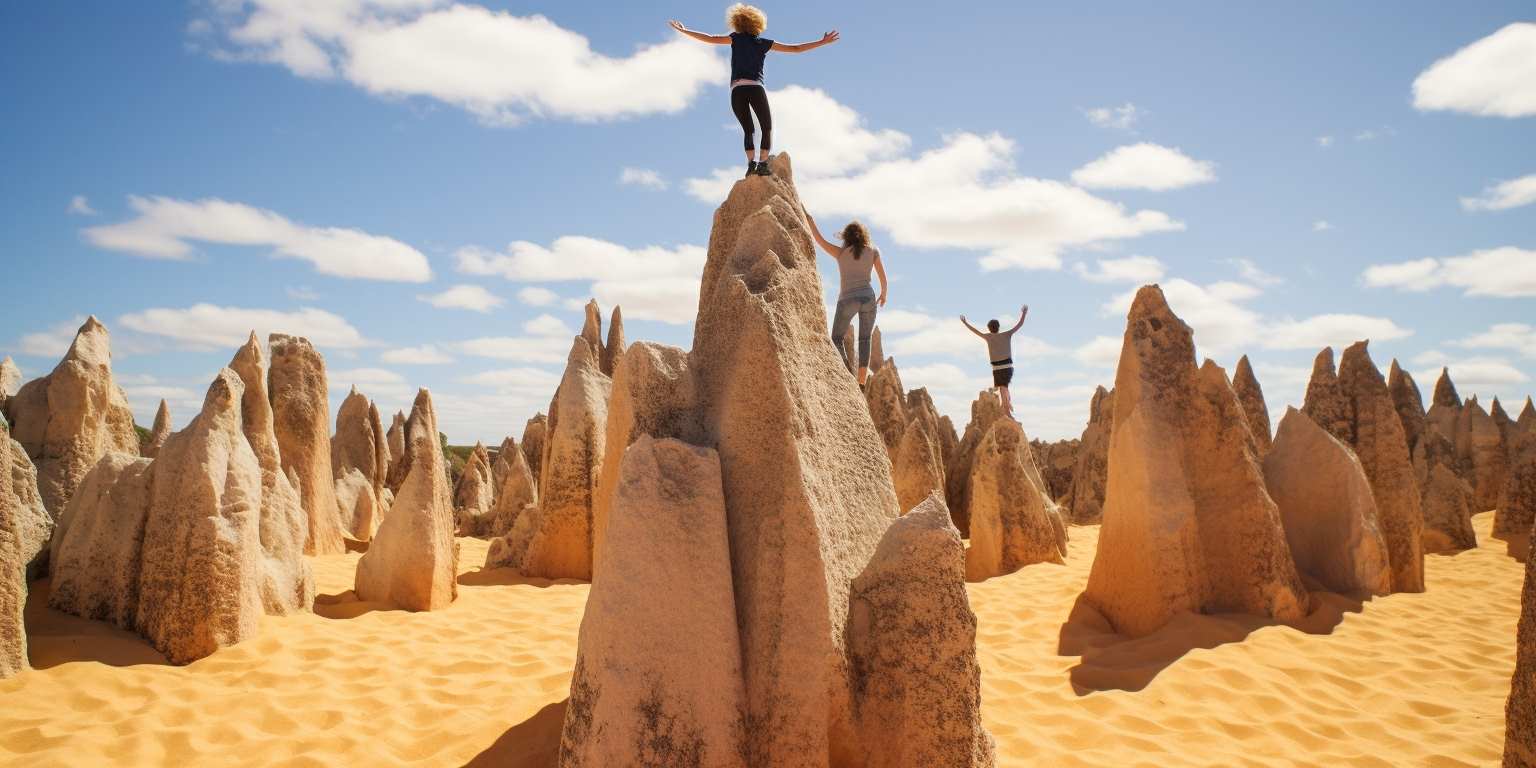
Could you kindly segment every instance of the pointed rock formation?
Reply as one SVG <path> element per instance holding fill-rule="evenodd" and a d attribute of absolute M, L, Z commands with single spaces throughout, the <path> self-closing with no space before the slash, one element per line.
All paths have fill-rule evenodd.
<path fill-rule="evenodd" d="M 600 368 L 604 374 L 612 377 L 618 361 L 625 352 L 625 340 L 621 307 L 615 306 L 612 310 L 606 344 L 601 348 L 600 363 Z"/>
<path fill-rule="evenodd" d="M 461 535 L 487 535 L 491 521 L 489 514 L 494 501 L 495 490 L 488 452 L 482 442 L 477 441 L 470 454 L 453 492 L 453 507 L 458 529 Z"/>
<path fill-rule="evenodd" d="M 1333 348 L 1325 346 L 1315 358 L 1312 374 L 1308 384 L 1302 410 L 1315 424 L 1346 444 L 1351 443 L 1348 402 L 1342 391 L 1335 369 Z"/>
<path fill-rule="evenodd" d="M 0 362 L 0 405 L 3 405 L 6 398 L 17 393 L 23 384 L 22 372 L 10 356 L 6 356 Z"/>
<path fill-rule="evenodd" d="M 1377 512 L 1371 485 L 1358 459 L 1350 448 L 1323 430 L 1302 412 L 1290 407 L 1283 418 L 1274 445 L 1262 462 L 1268 491 L 1279 508 L 1287 541 L 1298 570 L 1323 585 L 1327 590 L 1345 594 L 1387 595 L 1391 590 L 1391 574 L 1386 542 L 1376 522 Z"/>
<path fill-rule="evenodd" d="M 1517 420 L 1517 428 L 1522 432 L 1528 434 L 1536 434 L 1536 405 L 1533 405 L 1532 397 L 1528 396 L 1525 401 L 1524 406 Z"/>
<path fill-rule="evenodd" d="M 545 414 L 539 413 L 526 422 L 520 445 L 536 485 L 541 481 L 543 469 L 543 458 L 546 445 L 548 422 Z"/>
<path fill-rule="evenodd" d="M 1471 466 L 1471 483 L 1474 493 L 1474 503 L 1478 512 L 1497 509 L 1509 474 L 1509 455 L 1502 432 L 1497 423 L 1474 397 L 1465 402 L 1458 425 L 1457 443 L 1458 457 Z"/>
<path fill-rule="evenodd" d="M 593 502 L 594 575 L 599 569 L 615 492 L 619 486 L 625 449 L 645 435 L 657 438 L 675 438 L 696 444 L 702 442 L 687 355 L 683 349 L 640 341 L 631 347 L 618 363 L 608 403 L 604 442 L 603 462 L 598 472 L 598 486 Z"/>
<path fill-rule="evenodd" d="M 1066 552 L 1065 527 L 1058 508 L 1047 494 L 1022 427 L 1010 419 L 1000 419 L 990 428 L 974 454 L 969 485 L 971 544 L 965 555 L 965 575 L 968 580 L 977 581 L 1014 572 L 1027 565 L 1043 562 L 1063 563 Z"/>
<path fill-rule="evenodd" d="M 1338 380 L 1346 404 L 1343 442 L 1351 446 L 1370 480 L 1377 509 L 1377 520 L 1387 544 L 1393 592 L 1420 592 L 1424 590 L 1423 571 L 1423 520 L 1419 491 L 1402 425 L 1383 376 L 1370 357 L 1366 341 L 1360 341 L 1348 347 L 1342 355 Z"/>
<path fill-rule="evenodd" d="M 1509 430 L 1514 429 L 1515 423 L 1510 417 L 1497 396 L 1495 396 L 1491 403 L 1489 411 L 1491 418 L 1502 434 L 1507 436 Z"/>
<path fill-rule="evenodd" d="M 944 473 L 943 446 L 937 432 L 939 428 L 938 422 L 925 414 L 918 413 L 908 422 L 892 462 L 893 479 L 900 509 L 911 509 L 936 492 L 942 498 L 945 492 L 946 478 Z"/>
<path fill-rule="evenodd" d="M 376 406 L 360 393 L 354 385 L 338 409 L 335 434 L 331 441 L 331 469 L 333 473 L 339 519 L 345 536 L 358 541 L 371 540 L 384 514 L 383 496 L 389 460 L 387 440 Z"/>
<path fill-rule="evenodd" d="M 1077 463 L 1072 473 L 1072 486 L 1062 501 L 1071 520 L 1077 524 L 1095 524 L 1101 521 L 1107 480 L 1109 443 L 1114 421 L 1114 393 L 1099 386 L 1091 399 L 1089 422 L 1081 436 L 1077 456 Z"/>
<path fill-rule="evenodd" d="M 516 440 L 511 436 L 506 436 L 499 446 L 491 465 L 491 473 L 493 486 L 499 491 L 506 479 L 507 473 L 510 469 L 514 460 L 511 451 L 519 451 Z M 526 467 L 526 459 L 522 462 Z"/>
<path fill-rule="evenodd" d="M 520 448 L 509 438 L 503 445 L 504 456 L 509 457 L 505 464 L 501 482 L 497 489 L 494 503 L 488 516 L 488 528 L 481 535 L 495 537 L 505 536 L 511 531 L 519 518 L 531 506 L 538 505 L 537 485 Z"/>
<path fill-rule="evenodd" d="M 947 500 L 956 526 L 966 538 L 970 536 L 970 485 L 974 459 L 981 442 L 997 421 L 1006 419 L 999 394 L 995 390 L 989 389 L 981 392 L 971 406 L 971 418 L 955 451 L 955 458 L 947 470 Z"/>
<path fill-rule="evenodd" d="M 409 611 L 437 610 L 448 606 L 456 597 L 459 546 L 454 537 L 454 520 L 435 412 L 429 392 L 422 388 L 416 396 L 406 432 L 412 457 L 407 478 L 368 549 L 358 561 L 354 588 L 360 601 L 386 602 Z"/>
<path fill-rule="evenodd" d="M 1411 452 L 1418 444 L 1420 437 L 1426 428 L 1426 414 L 1419 389 L 1411 375 L 1400 367 L 1398 362 L 1395 358 L 1391 363 L 1388 378 L 1388 390 Z"/>
<path fill-rule="evenodd" d="M 564 375 L 550 407 L 545 465 L 539 488 L 539 506 L 532 515 L 523 515 L 508 536 L 493 541 L 487 555 L 486 567 L 514 567 L 524 575 L 545 578 L 591 579 L 592 573 L 592 514 L 599 469 L 604 459 L 607 407 L 613 381 L 600 372 L 597 352 L 580 336 L 573 343 Z M 595 305 L 590 305 L 589 318 L 595 310 Z"/>
<path fill-rule="evenodd" d="M 282 468 L 292 479 L 307 517 L 308 531 L 304 553 L 313 555 L 342 554 L 345 550 L 331 464 L 330 429 L 328 414 L 328 386 L 323 356 L 304 338 L 274 333 L 269 336 L 270 362 L 268 388 L 274 416 L 274 426 Z"/>
<path fill-rule="evenodd" d="M 596 572 L 581 624 L 578 655 L 562 737 L 560 765 L 572 768 L 640 764 L 662 766 L 746 766 L 744 690 L 720 465 L 715 451 L 644 434 L 623 453 L 613 491 L 608 536 L 598 539 L 598 561 L 606 564 Z"/>
<path fill-rule="evenodd" d="M 12 438 L 22 445 L 36 467 L 40 494 L 48 511 L 56 520 L 77 486 L 99 459 L 108 452 L 139 453 L 139 442 L 127 399 L 112 377 L 109 333 L 93 315 L 80 327 L 66 355 L 50 374 L 27 383 L 6 400 L 6 416 L 11 425 Z"/>
<path fill-rule="evenodd" d="M 894 458 L 905 431 L 908 419 L 905 409 L 904 391 L 894 358 L 883 366 L 881 370 L 869 376 L 866 383 L 866 397 L 871 417 L 886 449 L 887 456 Z M 925 492 L 921 498 L 927 498 Z"/>
<path fill-rule="evenodd" d="M 1506 706 L 1506 731 L 1502 763 L 1505 768 L 1526 768 L 1536 765 L 1536 557 L 1527 557 L 1521 599 L 1521 610 L 1515 638 L 1516 660 L 1511 689 Z"/>
<path fill-rule="evenodd" d="M 873 330 L 871 336 L 871 354 L 869 364 L 869 369 L 870 373 L 876 373 L 885 365 L 886 358 L 883 352 L 882 335 L 881 330 L 878 325 Z"/>
<path fill-rule="evenodd" d="M 869 564 L 854 581 L 850 599 L 849 647 L 855 677 L 867 683 L 857 688 L 855 708 L 866 757 L 862 765 L 896 768 L 907 766 L 951 766 L 973 768 L 994 765 L 994 743 L 982 726 L 980 712 L 980 672 L 975 645 L 976 623 L 962 579 L 966 557 L 964 545 L 937 493 L 889 526 Z"/>
<path fill-rule="evenodd" d="M 584 308 L 585 317 L 583 327 L 579 335 L 580 339 L 585 342 L 596 360 L 601 361 L 603 345 L 601 311 L 596 299 L 591 299 Z"/>
<path fill-rule="evenodd" d="M 1441 373 L 1437 380 L 1433 393 L 1432 404 L 1450 408 L 1458 408 L 1462 407 L 1462 402 L 1449 375 L 1448 368 L 1442 367 Z"/>
<path fill-rule="evenodd" d="M 1272 445 L 1272 430 L 1266 403 L 1261 387 L 1254 374 L 1248 356 L 1243 354 L 1234 370 L 1232 386 L 1243 408 L 1247 421 L 1255 439 L 1258 450 L 1258 455 L 1262 458 Z"/>
<path fill-rule="evenodd" d="M 172 432 L 170 415 L 166 401 L 162 399 L 159 404 L 151 431 L 140 442 L 140 454 L 145 457 L 153 458 L 160 447 Z"/>
<path fill-rule="evenodd" d="M 390 459 L 385 478 L 385 485 L 392 492 L 398 490 L 399 485 L 403 482 L 406 469 L 405 431 L 406 417 L 402 412 L 397 411 L 392 418 L 391 424 L 386 433 L 386 443 Z"/>
<path fill-rule="evenodd" d="M 1536 520 L 1536 435 L 1521 434 L 1514 450 L 1494 522 L 1494 535 L 1503 539 L 1519 540 L 1530 536 Z"/>
<path fill-rule="evenodd" d="M 1422 543 L 1425 553 L 1453 552 L 1477 548 L 1476 534 L 1471 521 L 1473 496 L 1471 489 L 1444 464 L 1436 464 L 1430 468 L 1426 481 L 1421 484 L 1421 509 L 1423 517 Z"/>
<path fill-rule="evenodd" d="M 1277 507 L 1266 491 L 1246 417 L 1223 371 L 1211 361 L 1196 369 L 1192 331 L 1170 308 L 1156 285 L 1140 288 L 1130 310 L 1116 381 L 1107 488 L 1100 539 L 1084 596 L 1123 634 L 1140 637 L 1154 631 L 1182 612 L 1241 612 L 1283 620 L 1300 619 L 1310 602 L 1293 563 Z"/>
<path fill-rule="evenodd" d="M 211 384 L 202 410 L 185 428 L 169 437 L 154 460 L 111 454 L 94 468 L 69 506 L 56 545 L 50 605 L 87 618 L 108 620 L 142 634 L 174 664 L 185 664 L 256 635 L 264 605 L 266 557 L 262 541 L 264 481 L 263 467 L 245 433 L 245 387 L 239 374 L 226 367 Z"/>
<path fill-rule="evenodd" d="M 1072 438 L 1049 443 L 1038 439 L 1031 439 L 1030 446 L 1045 484 L 1044 489 L 1048 497 L 1061 504 L 1070 492 L 1072 483 L 1072 472 L 1076 465 L 1081 442 L 1079 438 Z"/>
<path fill-rule="evenodd" d="M 259 464 L 262 476 L 259 533 L 263 553 L 262 580 L 262 599 L 267 614 L 281 615 L 310 609 L 314 600 L 315 586 L 310 563 L 302 556 L 309 526 L 297 491 L 281 466 L 270 398 L 267 389 L 268 367 L 259 341 L 253 331 L 244 346 L 237 351 L 228 367 L 240 377 L 244 388 L 242 403 L 242 428 Z"/>
<path fill-rule="evenodd" d="M 36 472 L 23 447 L 11 438 L 7 424 L 0 418 L 0 681 L 28 668 L 27 642 L 23 619 L 30 577 L 35 576 L 33 564 L 41 562 L 48 549 L 48 542 L 54 528 L 53 518 L 47 513 L 37 492 Z M 0 388 L 5 385 L 0 375 Z"/>

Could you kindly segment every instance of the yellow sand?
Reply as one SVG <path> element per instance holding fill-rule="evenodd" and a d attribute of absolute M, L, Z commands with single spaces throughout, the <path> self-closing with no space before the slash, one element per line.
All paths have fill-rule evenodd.
<path fill-rule="evenodd" d="M 1000 765 L 1082 766 L 1309 765 L 1418 766 L 1492 765 L 1500 755 L 1522 569 L 1490 535 L 1491 515 L 1480 515 L 1475 524 L 1484 547 L 1453 556 L 1428 557 L 1428 593 L 1358 602 L 1326 595 L 1304 631 L 1241 617 L 1188 617 L 1150 638 L 1129 642 L 1107 633 L 1092 612 L 1073 606 L 1087 578 L 1098 528 L 1074 528 L 1068 566 L 1041 565 L 970 587 L 979 628 L 985 720 L 998 742 Z M 459 601 L 446 611 L 414 614 L 357 603 L 349 592 L 357 555 L 317 558 L 315 564 L 321 598 L 315 615 L 266 619 L 260 637 L 183 668 L 168 666 L 135 636 L 48 610 L 37 597 L 47 586 L 37 582 L 27 616 L 34 670 L 0 684 L 0 765 L 199 765 L 550 765 L 557 745 L 586 585 L 522 581 L 504 572 L 479 573 L 486 543 L 465 538 Z"/>

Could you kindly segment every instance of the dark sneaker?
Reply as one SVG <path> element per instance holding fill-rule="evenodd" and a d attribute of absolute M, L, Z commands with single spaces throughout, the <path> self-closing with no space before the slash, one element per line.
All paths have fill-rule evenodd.
<path fill-rule="evenodd" d="M 758 174 L 758 163 L 754 161 L 749 160 L 746 172 L 743 178 Z"/>
<path fill-rule="evenodd" d="M 757 162 L 755 173 L 759 176 L 771 176 L 772 173 L 768 162 Z"/>

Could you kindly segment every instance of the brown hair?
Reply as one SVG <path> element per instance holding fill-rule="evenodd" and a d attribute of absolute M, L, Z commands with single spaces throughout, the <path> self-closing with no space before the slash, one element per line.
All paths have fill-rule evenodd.
<path fill-rule="evenodd" d="M 733 31 L 753 36 L 760 36 L 765 29 L 767 21 L 765 13 L 755 6 L 743 3 L 737 3 L 727 8 L 726 17 L 728 25 Z"/>
<path fill-rule="evenodd" d="M 868 230 L 861 222 L 854 220 L 844 227 L 840 235 L 845 248 L 852 248 L 855 261 L 860 257 L 864 249 L 869 248 L 870 240 Z"/>
<path fill-rule="evenodd" d="M 987 322 L 987 326 L 989 330 L 994 333 L 998 332 L 1000 328 L 1000 322 L 996 319 L 992 319 Z"/>

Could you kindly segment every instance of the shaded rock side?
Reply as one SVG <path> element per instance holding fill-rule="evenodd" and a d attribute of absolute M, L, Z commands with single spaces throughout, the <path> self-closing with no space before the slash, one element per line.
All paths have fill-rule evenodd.
<path fill-rule="evenodd" d="M 359 600 L 385 602 L 410 611 L 438 610 L 446 607 L 456 598 L 459 545 L 454 536 L 454 520 L 434 410 L 429 391 L 421 388 L 415 399 L 407 431 L 410 441 L 407 448 L 413 455 L 408 475 L 368 549 L 358 561 L 354 584 Z"/>
<path fill-rule="evenodd" d="M 1511 689 L 1506 705 L 1506 731 L 1502 764 L 1506 768 L 1528 768 L 1536 765 L 1536 557 L 1528 557 L 1525 564 L 1525 572 L 1521 596 L 1521 610 L 1515 638 L 1516 660 Z"/>
<path fill-rule="evenodd" d="M 861 765 L 875 767 L 931 766 L 982 767 L 995 765 L 994 742 L 982 724 L 980 672 L 975 641 L 977 624 L 964 583 L 965 548 L 941 500 L 936 493 L 889 526 L 871 560 L 854 582 L 850 598 L 849 647 L 855 682 L 855 711 L 865 758 Z"/>
<path fill-rule="evenodd" d="M 138 607 L 144 527 L 150 502 L 152 460 L 121 453 L 108 454 L 89 472 L 67 505 L 51 544 L 50 607 L 88 619 L 108 622 L 132 631 Z"/>
<path fill-rule="evenodd" d="M 331 441 L 331 467 L 334 477 L 338 514 L 344 535 L 358 541 L 369 541 L 383 516 L 382 498 L 389 461 L 387 441 L 376 406 L 353 387 L 338 409 L 335 433 Z"/>
<path fill-rule="evenodd" d="M 166 401 L 162 399 L 158 406 L 151 430 L 140 442 L 140 454 L 145 457 L 153 458 L 172 432 L 171 423 L 171 418 Z"/>
<path fill-rule="evenodd" d="M 494 501 L 494 487 L 489 455 L 483 443 L 477 441 L 453 490 L 453 505 L 458 529 L 462 535 L 481 535 L 472 532 L 488 528 L 488 516 Z"/>
<path fill-rule="evenodd" d="M 943 463 L 942 444 L 937 434 L 938 422 L 919 414 L 912 417 L 906 426 L 892 462 L 892 472 L 899 508 L 911 509 L 933 494 L 944 495 L 946 482 Z"/>
<path fill-rule="evenodd" d="M 397 411 L 392 418 L 391 424 L 386 432 L 386 440 L 390 461 L 385 480 L 386 487 L 392 492 L 398 490 L 399 485 L 403 482 L 406 471 L 405 428 L 406 418 L 404 414 Z"/>
<path fill-rule="evenodd" d="M 1496 537 L 1507 539 L 1517 539 L 1530 536 L 1536 519 L 1536 437 L 1525 436 L 1517 447 L 1511 469 L 1507 474 L 1499 505 L 1495 515 L 1493 532 Z"/>
<path fill-rule="evenodd" d="M 1518 430 L 1525 434 L 1536 434 L 1536 405 L 1533 405 L 1532 398 L 1528 396 L 1525 401 L 1524 405 L 1517 419 L 1517 426 Z"/>
<path fill-rule="evenodd" d="M 537 484 L 541 480 L 543 469 L 543 457 L 547 437 L 548 419 L 545 414 L 540 413 L 526 421 L 520 445 L 531 472 Z"/>
<path fill-rule="evenodd" d="M 877 372 L 871 373 L 866 382 L 866 397 L 872 421 L 884 444 L 887 456 L 893 459 L 899 447 L 908 422 L 908 416 L 905 411 L 905 397 L 897 366 L 893 358 Z"/>
<path fill-rule="evenodd" d="M 1063 502 L 1071 521 L 1078 524 L 1094 524 L 1101 521 L 1108 473 L 1108 449 L 1114 421 L 1114 393 L 1099 386 L 1091 399 L 1089 421 L 1082 434 L 1077 454 L 1077 462 L 1072 474 L 1072 485 Z"/>
<path fill-rule="evenodd" d="M 1470 481 L 1474 492 L 1474 503 L 1478 512 L 1496 509 L 1499 505 L 1509 471 L 1509 455 L 1503 434 L 1495 421 L 1474 396 L 1463 405 L 1456 438 L 1458 456 L 1463 465 L 1472 468 Z"/>
<path fill-rule="evenodd" d="M 1269 493 L 1279 508 L 1287 540 L 1298 570 L 1331 591 L 1347 594 L 1387 595 L 1391 590 L 1391 574 L 1386 542 L 1377 524 L 1374 496 L 1364 469 L 1351 449 L 1316 425 L 1304 414 L 1291 407 L 1283 417 L 1272 450 L 1264 457 L 1263 468 Z"/>
<path fill-rule="evenodd" d="M 37 490 L 36 472 L 22 445 L 11 439 L 8 426 L 0 419 L 0 679 L 8 678 L 28 668 L 27 642 L 23 618 L 29 582 L 48 551 L 50 538 L 54 529 L 54 521 L 43 505 Z M 6 384 L 0 377 L 0 386 Z"/>
<path fill-rule="evenodd" d="M 48 375 L 26 383 L 5 403 L 12 438 L 22 445 L 37 469 L 39 491 L 46 509 L 56 519 L 87 472 L 108 452 L 139 453 L 139 443 L 128 401 L 112 376 L 109 331 L 92 316 L 79 329 L 66 355 Z"/>
<path fill-rule="evenodd" d="M 1266 491 L 1246 418 L 1224 372 L 1212 362 L 1196 369 L 1192 331 L 1170 308 L 1156 285 L 1140 288 L 1131 307 L 1116 379 L 1114 425 L 1110 440 L 1108 480 L 1100 539 L 1084 596 L 1124 635 L 1139 636 L 1151 633 L 1182 612 L 1238 612 L 1284 620 L 1300 619 L 1310 602 L 1293 562 L 1276 506 Z"/>
<path fill-rule="evenodd" d="M 1334 362 L 1334 353 L 1332 347 L 1324 347 L 1315 358 L 1312 373 L 1308 383 L 1302 410 L 1315 424 L 1346 444 L 1352 444 L 1349 405 L 1340 385 Z"/>
<path fill-rule="evenodd" d="M 1389 394 L 1403 429 L 1410 452 L 1417 445 L 1426 427 L 1426 413 L 1419 388 L 1410 373 L 1400 367 L 1399 362 L 1395 359 L 1391 362 L 1387 381 Z"/>
<path fill-rule="evenodd" d="M 869 561 L 884 531 L 899 512 L 884 446 L 854 381 L 839 371 L 843 362 L 830 342 L 814 250 L 802 217 L 788 158 L 781 155 L 771 160 L 773 176 L 738 180 L 726 202 L 716 211 L 700 291 L 700 306 L 689 363 L 706 438 L 719 451 L 731 540 L 731 558 L 748 706 L 746 725 L 748 765 L 853 765 L 859 753 L 854 728 L 845 632 L 850 584 Z"/>
<path fill-rule="evenodd" d="M 577 660 L 562 734 L 559 765 L 569 768 L 627 765 L 682 766 L 747 766 L 744 688 L 720 467 L 715 451 L 642 434 L 622 452 L 609 518 L 609 534 L 598 541 L 600 567 L 595 574 L 580 629 Z"/>
<path fill-rule="evenodd" d="M 977 581 L 1014 572 L 1027 565 L 1043 562 L 1063 563 L 1066 552 L 1065 528 L 1058 509 L 1043 487 L 1022 428 L 1013 420 L 1003 419 L 996 422 L 978 447 L 973 460 L 970 480 L 971 544 L 965 555 L 965 575 L 968 580 Z"/>
<path fill-rule="evenodd" d="M 345 550 L 342 528 L 337 509 L 331 460 L 327 378 L 324 359 L 307 339 L 275 333 L 269 336 L 270 359 L 268 388 L 274 417 L 273 423 L 282 468 L 292 481 L 307 519 L 306 555 L 342 554 Z"/>
<path fill-rule="evenodd" d="M 520 448 L 514 444 L 506 448 L 506 456 L 510 457 L 503 472 L 503 479 L 498 488 L 493 506 L 489 513 L 488 529 L 474 534 L 498 537 L 508 534 L 526 508 L 538 504 L 537 485 Z"/>
<path fill-rule="evenodd" d="M 1454 408 L 1462 407 L 1462 402 L 1446 367 L 1442 367 L 1442 371 L 1437 379 L 1432 396 L 1432 405 Z"/>
<path fill-rule="evenodd" d="M 1248 355 L 1243 355 L 1239 360 L 1233 374 L 1232 387 L 1243 408 L 1246 419 L 1257 445 L 1258 454 L 1261 458 L 1269 449 L 1272 443 L 1272 433 L 1270 420 L 1262 389 L 1254 373 Z"/>
<path fill-rule="evenodd" d="M 973 461 L 981 442 L 996 422 L 1007 418 L 1003 410 L 1000 395 L 993 389 L 981 391 L 971 405 L 971 417 L 955 450 L 954 459 L 947 471 L 947 500 L 956 526 L 966 538 L 970 536 L 970 486 Z"/>
<path fill-rule="evenodd" d="M 882 334 L 881 330 L 878 325 L 873 330 L 871 334 L 871 352 L 869 364 L 869 369 L 870 373 L 876 373 L 884 366 L 886 359 L 883 349 Z"/>
<path fill-rule="evenodd" d="M 1339 386 L 1346 398 L 1348 419 L 1344 441 L 1351 446 L 1370 480 L 1377 511 L 1377 520 L 1387 544 L 1394 592 L 1420 592 L 1424 590 L 1423 547 L 1423 520 L 1419 492 L 1405 435 L 1384 378 L 1369 356 L 1367 342 L 1360 341 L 1347 348 L 1340 361 Z"/>
<path fill-rule="evenodd" d="M 1030 441 L 1030 446 L 1045 482 L 1045 490 L 1048 496 L 1059 503 L 1064 503 L 1064 500 L 1071 491 L 1072 473 L 1077 463 L 1078 453 L 1081 443 L 1080 438 L 1072 438 L 1049 443 L 1035 438 Z"/>
<path fill-rule="evenodd" d="M 491 471 L 493 487 L 499 491 L 506 479 L 507 474 L 514 460 L 511 451 L 516 451 L 520 454 L 516 439 L 509 435 L 500 444 L 491 465 Z M 526 467 L 527 463 L 525 458 L 522 463 Z"/>
<path fill-rule="evenodd" d="M 606 375 L 613 377 L 619 359 L 623 356 L 626 350 L 622 313 L 620 306 L 615 306 L 611 313 L 606 342 L 602 347 L 600 357 L 600 370 Z"/>
<path fill-rule="evenodd" d="M 1477 548 L 1477 540 L 1471 517 L 1473 513 L 1473 495 L 1469 486 L 1457 477 L 1446 465 L 1436 464 L 1430 469 L 1427 481 L 1422 485 L 1421 504 L 1423 519 L 1422 539 L 1424 553 L 1453 552 Z"/>

